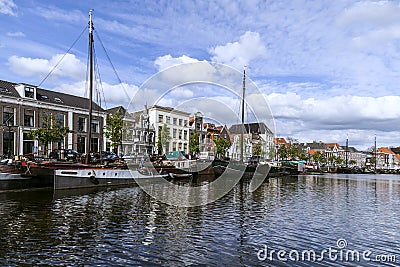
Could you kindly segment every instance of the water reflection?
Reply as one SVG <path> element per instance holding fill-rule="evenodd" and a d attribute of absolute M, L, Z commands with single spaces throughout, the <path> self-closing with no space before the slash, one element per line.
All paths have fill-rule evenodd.
<path fill-rule="evenodd" d="M 326 175 L 322 176 L 302 176 L 271 179 L 254 192 L 249 191 L 249 181 L 241 182 L 222 198 L 208 205 L 188 208 L 169 206 L 159 202 L 136 187 L 52 195 L 53 191 L 31 191 L 9 194 L 0 194 L 0 265 L 38 264 L 53 265 L 161 265 L 175 266 L 202 264 L 221 266 L 229 265 L 236 266 L 273 265 L 292 266 L 293 262 L 272 261 L 259 262 L 257 251 L 265 245 L 276 250 L 303 250 L 307 249 L 320 250 L 335 246 L 339 238 L 347 239 L 349 249 L 370 250 L 376 255 L 384 253 L 399 255 L 400 239 L 399 227 L 400 195 L 400 177 L 387 175 Z M 342 262 L 323 261 L 323 265 L 347 265 Z M 309 265 L 311 262 L 297 262 L 296 265 Z M 373 262 L 364 262 L 363 265 L 379 265 Z M 204 197 L 208 197 L 214 192 L 204 192 Z M 194 181 L 200 184 L 208 181 Z"/>

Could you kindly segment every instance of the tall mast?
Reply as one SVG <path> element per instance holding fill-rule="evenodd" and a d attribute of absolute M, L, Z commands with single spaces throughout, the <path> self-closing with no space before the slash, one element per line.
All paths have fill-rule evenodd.
<path fill-rule="evenodd" d="M 89 113 L 87 127 L 86 153 L 86 158 L 84 163 L 89 164 L 90 160 L 91 140 L 92 131 L 91 126 L 92 119 L 93 103 L 92 98 L 93 100 L 93 41 L 94 43 L 93 36 L 93 32 L 92 11 L 94 10 L 90 10 L 89 13 Z"/>
<path fill-rule="evenodd" d="M 347 134 L 346 143 L 345 158 L 346 169 L 348 166 L 348 136 Z"/>
<path fill-rule="evenodd" d="M 244 125 L 245 107 L 245 82 L 246 70 L 246 66 L 244 66 L 243 76 L 242 93 L 242 103 L 241 122 L 242 130 L 241 128 L 240 148 L 241 153 L 240 158 L 241 162 L 245 161 L 244 160 L 244 138 Z"/>

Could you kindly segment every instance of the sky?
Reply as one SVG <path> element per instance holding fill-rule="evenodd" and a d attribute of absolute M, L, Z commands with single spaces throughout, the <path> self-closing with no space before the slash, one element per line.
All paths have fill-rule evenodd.
<path fill-rule="evenodd" d="M 247 80 L 254 82 L 259 91 L 246 97 L 255 99 L 264 98 L 275 120 L 275 136 L 295 138 L 301 142 L 320 141 L 344 145 L 348 136 L 349 145 L 361 149 L 372 147 L 376 135 L 378 146 L 400 146 L 400 94 L 400 1 L 363 1 L 329 0 L 313 1 L 300 0 L 286 1 L 236 1 L 232 0 L 200 1 L 121 1 L 90 0 L 86 1 L 14 0 L 0 0 L 0 80 L 38 85 L 42 88 L 83 96 L 87 95 L 86 71 L 87 67 L 87 34 L 88 12 L 92 8 L 95 31 L 95 52 L 101 80 L 99 91 L 104 99 L 103 107 L 108 108 L 119 105 L 128 106 L 131 97 L 153 76 L 169 67 L 183 63 L 204 62 L 224 64 L 241 72 L 246 64 Z M 204 108 L 216 107 L 220 104 L 230 108 L 233 113 L 239 110 L 238 98 L 217 86 L 213 87 L 188 85 L 171 90 L 157 103 L 174 107 L 182 107 L 198 109 L 211 118 L 217 114 L 208 113 Z M 232 116 L 219 123 L 237 123 Z M 207 106 L 203 101 L 194 101 L 206 97 L 212 99 Z M 136 108 L 141 110 L 147 99 L 143 99 Z"/>

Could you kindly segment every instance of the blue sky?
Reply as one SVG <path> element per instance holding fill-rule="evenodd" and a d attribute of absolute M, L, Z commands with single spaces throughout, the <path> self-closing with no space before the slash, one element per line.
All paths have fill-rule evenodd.
<path fill-rule="evenodd" d="M 96 52 L 108 108 L 117 105 L 127 105 L 129 96 L 150 77 L 164 68 L 180 63 L 206 61 L 226 64 L 240 70 L 246 65 L 250 65 L 246 74 L 256 83 L 269 105 L 275 118 L 277 136 L 298 138 L 301 142 L 319 141 L 344 143 L 348 134 L 350 145 L 366 149 L 372 145 L 376 134 L 379 146 L 400 146 L 400 98 L 399 94 L 400 78 L 400 1 L 232 1 L 72 1 L 0 0 L 0 60 L 1 79 L 38 85 L 87 25 L 89 9 L 94 9 L 93 18 L 96 31 L 107 50 L 122 82 L 121 87 L 97 40 Z M 87 57 L 87 32 L 85 32 L 54 73 L 40 87 L 81 95 L 85 94 L 85 76 Z M 173 106 L 181 100 L 200 96 L 194 89 L 186 88 L 166 96 L 160 103 Z M 226 105 L 237 106 L 236 100 L 227 96 L 221 91 L 219 96 Z M 218 90 L 212 93 L 218 95 Z"/>

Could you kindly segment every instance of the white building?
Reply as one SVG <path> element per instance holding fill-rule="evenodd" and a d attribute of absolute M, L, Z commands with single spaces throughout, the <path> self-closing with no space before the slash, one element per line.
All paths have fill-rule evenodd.
<path fill-rule="evenodd" d="M 154 127 L 156 136 L 155 143 L 156 151 L 158 141 L 163 126 L 165 125 L 168 130 L 170 139 L 163 152 L 167 153 L 171 151 L 183 151 L 188 154 L 189 150 L 189 120 L 190 114 L 186 112 L 181 111 L 168 107 L 164 107 L 156 105 L 149 108 L 149 116 L 150 126 Z"/>

